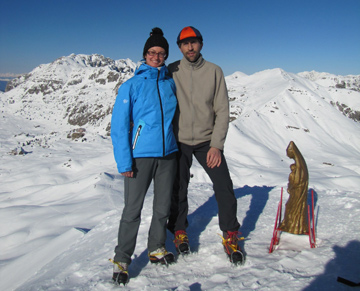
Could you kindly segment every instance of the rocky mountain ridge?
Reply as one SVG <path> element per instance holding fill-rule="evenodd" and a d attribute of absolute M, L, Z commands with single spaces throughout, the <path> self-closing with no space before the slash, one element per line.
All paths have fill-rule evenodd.
<path fill-rule="evenodd" d="M 315 82 L 319 84 L 320 85 L 332 88 L 345 89 L 353 90 L 356 91 L 360 91 L 360 76 L 358 75 L 350 75 L 344 76 L 331 74 L 322 72 L 322 73 L 314 71 L 309 71 L 311 72 L 304 72 L 298 73 L 298 75 L 305 78 Z"/>
<path fill-rule="evenodd" d="M 9 82 L 5 93 L 0 92 L 0 103 L 3 119 L 22 118 L 33 124 L 33 128 L 42 128 L 41 139 L 43 144 L 55 136 L 60 136 L 85 141 L 84 136 L 92 134 L 105 137 L 109 135 L 112 109 L 118 89 L 124 81 L 132 77 L 137 65 L 129 59 L 113 60 L 97 54 L 89 55 L 73 55 L 60 58 L 49 64 L 40 65 L 28 74 L 23 75 Z M 285 103 L 287 98 L 316 98 L 316 102 L 309 106 L 316 104 L 328 104 L 356 122 L 360 121 L 360 94 L 359 90 L 360 76 L 337 76 L 327 73 L 307 72 L 296 74 L 286 72 L 281 69 L 272 69 L 249 75 L 239 72 L 226 77 L 229 94 L 231 110 L 231 121 L 240 118 L 250 116 L 252 112 L 267 109 L 272 114 L 281 111 L 285 115 L 289 114 L 289 110 L 297 111 L 297 109 L 279 108 L 279 95 Z M 39 133 L 27 132 L 20 129 L 12 134 L 18 138 L 20 144 L 24 145 L 34 143 L 39 137 Z M 254 100 L 259 100 L 258 104 L 263 104 L 263 108 L 253 108 Z M 299 126 L 289 124 L 290 128 Z M 266 118 L 273 118 L 271 114 Z"/>
<path fill-rule="evenodd" d="M 122 83 L 133 76 L 136 67 L 135 63 L 128 59 L 124 60 L 113 60 L 100 55 L 73 55 L 62 57 L 49 64 L 40 65 L 31 72 L 14 79 L 8 83 L 5 93 L 1 99 L 8 104 L 9 109 L 16 115 L 20 115 L 30 120 L 42 119 L 51 121 L 57 124 L 66 124 L 71 127 L 81 127 L 86 125 L 97 127 L 102 134 L 109 130 L 110 123 L 109 118 L 118 89 Z M 104 124 L 105 118 L 107 122 Z"/>

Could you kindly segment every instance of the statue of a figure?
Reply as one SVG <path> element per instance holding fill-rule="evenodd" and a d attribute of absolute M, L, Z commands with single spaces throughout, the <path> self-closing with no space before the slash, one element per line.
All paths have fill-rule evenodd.
<path fill-rule="evenodd" d="M 291 172 L 289 176 L 289 181 L 287 191 L 290 196 L 286 204 L 284 218 L 280 225 L 280 230 L 294 234 L 307 234 L 309 231 L 307 213 L 307 205 L 308 183 L 309 176 L 307 166 L 302 155 L 293 141 L 291 141 L 288 146 L 286 151 L 288 157 L 295 160 L 295 163 L 290 165 Z"/>

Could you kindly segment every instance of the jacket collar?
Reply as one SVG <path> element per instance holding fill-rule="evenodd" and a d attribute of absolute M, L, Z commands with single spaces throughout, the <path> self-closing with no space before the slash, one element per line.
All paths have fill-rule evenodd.
<path fill-rule="evenodd" d="M 200 54 L 199 58 L 194 62 L 192 62 L 188 61 L 184 56 L 183 59 L 182 58 L 181 63 L 184 67 L 188 69 L 195 70 L 199 69 L 204 65 L 206 61 L 205 60 L 202 56 L 202 54 Z"/>
<path fill-rule="evenodd" d="M 136 75 L 142 75 L 148 78 L 155 79 L 159 78 L 158 77 L 159 72 L 160 72 L 159 79 L 164 79 L 167 74 L 168 74 L 168 70 L 166 66 L 164 65 L 159 68 L 152 67 L 144 63 L 141 63 L 139 67 L 136 69 L 135 74 Z"/>

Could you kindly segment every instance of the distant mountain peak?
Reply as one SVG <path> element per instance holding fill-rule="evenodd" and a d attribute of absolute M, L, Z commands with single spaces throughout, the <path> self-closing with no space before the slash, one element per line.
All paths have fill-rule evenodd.
<path fill-rule="evenodd" d="M 80 54 L 78 55 L 72 54 L 70 55 L 61 57 L 48 64 L 43 64 L 37 67 L 28 74 L 23 75 L 9 82 L 7 86 L 4 101 L 8 103 L 10 108 L 16 114 L 21 115 L 28 119 L 34 120 L 39 119 L 48 119 L 58 122 L 65 119 L 69 126 L 83 126 L 87 124 L 101 128 L 100 131 L 108 135 L 110 118 L 117 91 L 121 84 L 132 77 L 136 68 L 136 64 L 129 59 L 115 60 L 110 59 L 98 54 L 88 55 Z"/>

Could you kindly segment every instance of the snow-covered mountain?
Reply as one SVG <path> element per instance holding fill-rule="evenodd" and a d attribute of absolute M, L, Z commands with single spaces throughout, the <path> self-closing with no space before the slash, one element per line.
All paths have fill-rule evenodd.
<path fill-rule="evenodd" d="M 123 290 L 348 290 L 346 286 L 336 282 L 337 275 L 358 282 L 360 271 L 359 262 L 360 204 L 359 196 L 360 178 L 360 94 L 358 84 L 359 76 L 336 76 L 326 73 L 307 72 L 296 74 L 286 72 L 281 69 L 272 69 L 249 75 L 238 72 L 226 77 L 231 107 L 231 122 L 225 146 L 225 154 L 233 181 L 242 233 L 247 239 L 241 243 L 247 258 L 244 266 L 232 268 L 224 255 L 218 234 L 217 206 L 209 178 L 195 160 L 191 170 L 193 174 L 189 187 L 189 237 L 193 253 L 166 269 L 148 263 L 146 244 L 148 227 L 151 220 L 153 192 L 151 187 L 145 201 L 140 229 L 133 262 L 130 266 L 130 282 Z M 30 73 L 12 81 L 5 92 L 0 92 L 0 286 L 1 290 L 107 290 L 114 288 L 110 279 L 112 267 L 107 259 L 112 257 L 117 235 L 118 222 L 123 206 L 123 178 L 117 172 L 112 152 L 111 140 L 108 134 L 112 108 L 118 87 L 133 75 L 136 64 L 129 59 L 114 61 L 99 55 L 71 55 L 36 68 Z M 315 193 L 317 240 L 317 247 L 310 250 L 307 237 L 291 238 L 284 236 L 277 250 L 270 255 L 268 251 L 281 189 L 285 189 L 284 204 L 287 199 L 286 188 L 292 160 L 286 157 L 286 147 L 293 140 L 303 155 L 309 170 L 309 186 Z M 167 241 L 167 249 L 175 251 L 170 235 Z"/>
<path fill-rule="evenodd" d="M 299 75 L 313 81 L 322 86 L 331 88 L 340 89 L 348 89 L 360 92 L 360 75 L 353 75 L 343 76 L 335 75 L 327 73 L 320 73 L 313 71 L 310 72 L 305 72 L 299 73 Z M 339 109 L 345 115 L 357 121 L 360 121 L 360 112 L 351 108 L 350 106 L 345 103 L 341 103 L 340 101 L 331 101 L 331 104 Z M 344 102 L 348 99 L 345 99 Z"/>
<path fill-rule="evenodd" d="M 281 69 L 265 70 L 249 76 L 236 73 L 226 77 L 231 107 L 232 116 L 237 119 L 232 123 L 237 130 L 230 130 L 229 134 L 239 135 L 234 139 L 234 143 L 230 150 L 238 149 L 238 154 L 242 156 L 241 160 L 251 160 L 254 167 L 261 167 L 264 171 L 268 169 L 270 176 L 276 171 L 277 165 L 274 161 L 280 161 L 287 144 L 292 140 L 305 152 L 312 154 L 313 167 L 322 168 L 328 166 L 341 166 L 337 159 L 339 157 L 355 157 L 360 162 L 360 123 L 346 116 L 332 104 L 337 103 L 346 104 L 359 114 L 360 110 L 360 92 L 352 90 L 321 86 L 317 83 L 301 76 L 286 72 Z M 255 147 L 265 156 L 270 157 L 268 162 L 265 166 L 263 161 L 257 163 L 255 158 L 250 157 Z M 360 172 L 360 163 L 345 166 Z M 327 156 L 328 151 L 337 151 L 339 156 Z M 277 166 L 282 167 L 281 163 Z"/>
<path fill-rule="evenodd" d="M 358 75 L 350 75 L 344 76 L 321 72 L 312 71 L 310 72 L 304 72 L 297 74 L 300 76 L 304 77 L 321 85 L 326 87 L 344 89 L 344 88 L 357 91 L 360 91 L 360 76 Z"/>
<path fill-rule="evenodd" d="M 270 82 L 277 82 L 273 79 L 277 78 L 280 82 L 281 78 L 285 87 L 288 86 L 287 90 L 296 96 L 296 92 L 305 95 L 318 95 L 327 102 L 331 104 L 348 117 L 356 121 L 360 121 L 360 113 L 359 109 L 360 102 L 357 94 L 352 95 L 352 91 L 356 92 L 360 92 L 360 76 L 338 76 L 327 73 L 318 73 L 314 71 L 310 72 L 304 72 L 296 74 L 288 73 L 280 69 L 275 69 L 257 73 L 251 76 L 247 76 L 240 72 L 236 72 L 226 78 L 229 86 L 229 83 L 234 82 L 235 86 L 239 83 L 245 82 L 249 80 L 248 82 L 252 82 L 256 79 L 260 79 L 266 81 L 270 87 L 271 86 Z M 233 113 L 236 117 L 238 111 L 234 105 L 235 110 Z M 240 99 L 247 94 L 243 91 Z M 256 84 L 252 90 L 259 90 L 259 88 L 255 88 Z M 230 100 L 236 100 L 236 93 L 235 96 Z M 308 83 L 307 80 L 313 81 Z M 263 89 L 266 90 L 266 85 Z M 231 91 L 233 89 L 227 88 Z"/>
<path fill-rule="evenodd" d="M 6 93 L 1 95 L 1 108 L 12 116 L 20 117 L 42 125 L 55 135 L 60 135 L 59 131 L 74 139 L 85 138 L 89 132 L 105 136 L 109 135 L 111 113 L 117 91 L 120 85 L 134 74 L 136 64 L 130 60 L 113 60 L 100 55 L 73 55 L 62 57 L 49 64 L 40 65 L 31 72 L 14 79 L 7 84 Z M 294 110 L 298 115 L 300 110 L 314 111 L 313 114 L 301 115 L 301 119 L 316 118 L 316 112 L 321 103 L 325 107 L 327 114 L 334 111 L 327 105 L 331 105 L 348 117 L 356 121 L 360 119 L 360 103 L 359 92 L 360 76 L 335 76 L 327 73 L 307 72 L 296 74 L 287 73 L 280 69 L 274 69 L 257 73 L 250 76 L 238 72 L 226 77 L 230 97 L 231 109 L 231 121 L 241 116 L 246 118 L 253 111 L 261 111 L 261 108 L 254 108 L 252 104 L 261 104 L 267 112 L 272 113 L 267 117 L 270 122 L 278 114 L 288 114 L 288 108 L 287 103 L 292 100 L 291 96 L 300 100 L 312 100 L 306 109 L 300 107 Z M 299 122 L 292 123 L 289 119 L 287 129 L 301 129 Z"/>
<path fill-rule="evenodd" d="M 46 120 L 57 127 L 61 125 L 69 128 L 86 126 L 96 128 L 99 133 L 104 134 L 109 131 L 110 117 L 113 105 L 119 86 L 134 74 L 136 64 L 128 59 L 115 61 L 100 55 L 73 55 L 62 57 L 49 64 L 40 65 L 31 72 L 13 80 L 7 84 L 6 93 L 1 98 L 3 102 L 9 104 L 8 109 L 15 115 L 28 119 L 40 121 Z"/>

